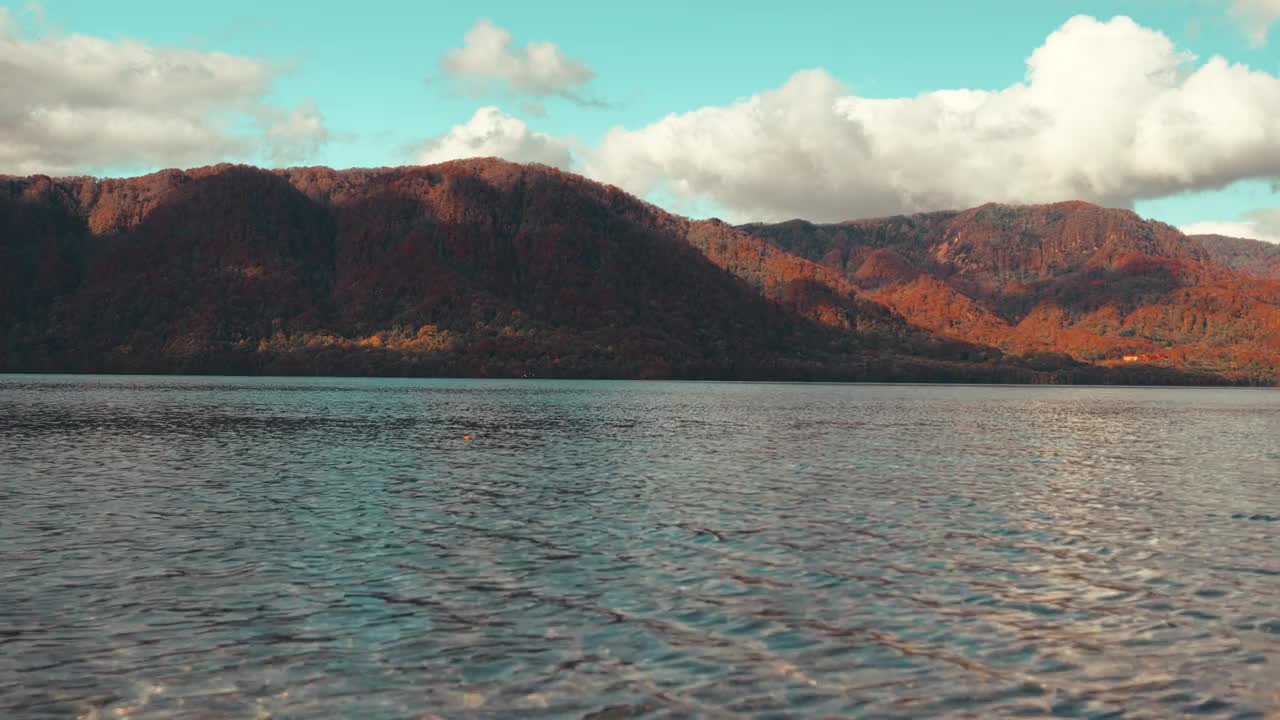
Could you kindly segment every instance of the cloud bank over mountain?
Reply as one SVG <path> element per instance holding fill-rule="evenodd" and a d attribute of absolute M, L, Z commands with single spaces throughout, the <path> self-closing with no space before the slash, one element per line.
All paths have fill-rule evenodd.
<path fill-rule="evenodd" d="M 944 89 L 901 98 L 870 98 L 856 94 L 822 68 L 798 71 L 784 84 L 733 103 L 676 113 L 639 128 L 614 127 L 596 146 L 583 148 L 572 163 L 576 170 L 644 196 L 662 193 L 680 202 L 714 204 L 735 220 L 803 218 L 822 221 L 971 206 L 990 200 L 1029 203 L 1077 199 L 1129 208 L 1137 201 L 1190 191 L 1219 189 L 1240 180 L 1280 175 L 1280 77 L 1214 56 L 1203 60 L 1177 48 L 1167 36 L 1122 16 L 1106 21 L 1077 15 L 1054 32 L 1027 58 L 1025 80 L 999 90 Z M 564 144 L 532 132 L 524 122 L 506 115 L 507 122 L 486 124 L 483 143 L 444 143 L 429 156 L 436 160 L 482 148 L 510 159 L 529 159 L 529 136 L 541 147 L 556 146 L 555 164 L 564 166 Z"/>
<path fill-rule="evenodd" d="M 281 69 L 257 59 L 222 53 L 150 46 L 134 40 L 110 40 L 78 34 L 29 37 L 5 8 L 0 9 L 0 137 L 0 165 L 6 172 L 64 174 L 105 168 L 120 169 L 194 165 L 231 159 L 269 158 L 281 162 L 303 161 L 329 138 L 322 118 L 313 106 L 281 107 L 265 99 Z"/>
<path fill-rule="evenodd" d="M 465 123 L 455 126 L 446 133 L 423 143 L 419 148 L 415 159 L 418 164 L 429 164 L 467 157 L 499 157 L 515 162 L 536 162 L 567 169 L 573 165 L 572 153 L 566 141 L 531 130 L 526 123 L 491 106 L 481 108 Z"/>
<path fill-rule="evenodd" d="M 399 157 L 418 164 L 486 155 L 571 169 L 673 207 L 706 209 L 734 221 L 802 218 L 824 221 L 973 206 L 985 202 L 1036 203 L 1075 199 L 1128 208 L 1144 200 L 1226 188 L 1240 181 L 1280 177 L 1280 76 L 1217 56 L 1198 58 L 1180 48 L 1166 35 L 1123 16 L 1105 20 L 1077 15 L 1049 34 L 1026 58 L 1023 79 L 1001 88 L 958 87 L 896 97 L 869 97 L 820 67 L 799 70 L 783 83 L 726 104 L 690 107 L 617 125 L 583 143 L 559 115 L 555 133 L 537 127 L 550 99 L 596 106 L 586 94 L 597 72 L 550 41 L 516 44 L 510 32 L 482 18 L 437 62 L 452 87 L 464 94 L 494 94 L 517 110 L 486 101 L 466 121 L 399 139 Z M 25 32 L 10 12 L 0 7 L 0 172 L 112 174 L 240 159 L 278 166 L 308 162 L 325 150 L 331 134 L 315 104 L 282 104 L 272 98 L 283 68 L 253 57 L 77 34 Z M 1224 0 L 1220 7 L 1261 41 L 1280 12 L 1280 0 Z M 1264 221 L 1225 212 L 1204 218 L 1229 223 L 1232 233 L 1274 239 L 1278 232 Z"/>
<path fill-rule="evenodd" d="M 1220 188 L 1238 180 L 1280 174 L 1280 78 L 1215 56 L 1203 62 L 1176 48 L 1166 36 L 1122 16 L 1106 22 L 1079 15 L 1056 31 L 1028 58 L 1026 80 L 1001 90 L 941 90 L 903 98 L 877 99 L 857 96 L 823 70 L 800 71 L 780 88 L 764 91 L 734 104 L 671 115 L 642 128 L 612 130 L 583 163 L 588 174 L 643 194 L 662 188 L 676 195 L 713 201 L 740 218 L 833 220 L 974 205 L 987 200 L 1030 202 L 1081 199 L 1112 206 L 1130 206 L 1137 200 L 1187 191 Z"/>

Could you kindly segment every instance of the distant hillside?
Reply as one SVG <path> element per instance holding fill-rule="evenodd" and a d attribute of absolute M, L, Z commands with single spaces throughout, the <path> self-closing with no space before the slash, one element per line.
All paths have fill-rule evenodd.
<path fill-rule="evenodd" d="M 988 205 L 960 212 L 943 212 L 817 226 L 801 221 L 739 228 L 784 251 L 820 263 L 916 326 L 946 337 L 993 347 L 1009 354 L 1064 353 L 1078 360 L 1107 366 L 1127 364 L 1125 357 L 1140 356 L 1147 363 L 1259 381 L 1274 380 L 1280 360 L 1280 285 L 1267 273 L 1244 273 L 1220 251 L 1165 224 L 1143 220 L 1131 212 L 1071 202 L 1038 206 Z"/>
<path fill-rule="evenodd" d="M 1206 250 L 1213 261 L 1228 268 L 1250 276 L 1267 279 L 1280 280 L 1280 245 L 1251 239 L 1229 237 L 1220 235 L 1192 235 L 1192 239 L 1198 241 Z"/>
<path fill-rule="evenodd" d="M 1274 380 L 1276 284 L 1235 273 L 1172 228 L 1083 204 L 1022 208 L 995 207 L 820 227 L 801 222 L 739 228 L 674 216 L 615 189 L 543 166 L 479 159 L 432 166 L 342 171 L 314 168 L 273 171 L 226 165 L 119 180 L 0 177 L 0 369 L 10 371 L 179 372 L 412 375 L 1086 382 L 1254 382 Z M 1127 364 L 1120 357 L 1133 351 L 1168 357 Z M 1247 363 L 1237 351 L 1247 343 L 1256 353 Z M 1228 312 L 1215 306 L 1228 297 L 1238 305 Z"/>

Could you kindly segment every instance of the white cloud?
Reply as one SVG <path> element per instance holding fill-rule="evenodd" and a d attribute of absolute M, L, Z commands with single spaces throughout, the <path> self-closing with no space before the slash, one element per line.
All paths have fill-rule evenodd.
<path fill-rule="evenodd" d="M 1247 238 L 1280 244 L 1280 208 L 1267 208 L 1253 211 L 1247 214 L 1244 221 L 1205 221 L 1178 228 L 1187 235 L 1203 234 L 1214 234 L 1242 238 Z"/>
<path fill-rule="evenodd" d="M 465 91 L 483 93 L 496 89 L 522 95 L 536 97 L 559 96 L 579 102 L 588 102 L 579 95 L 580 89 L 596 75 L 586 64 L 566 57 L 556 44 L 549 42 L 531 42 L 521 49 L 513 48 L 511 33 L 482 18 L 465 34 L 463 47 L 449 50 L 440 60 L 440 68 Z"/>
<path fill-rule="evenodd" d="M 1002 90 L 941 90 L 907 98 L 873 99 L 855 96 L 823 70 L 802 70 L 780 87 L 728 105 L 672 115 L 640 129 L 614 128 L 586 159 L 586 173 L 643 195 L 662 189 L 682 200 L 715 202 L 737 220 L 800 217 L 830 221 L 869 216 L 976 205 L 986 201 L 1031 202 L 1082 199 L 1117 206 L 1177 192 L 1221 187 L 1237 180 L 1280 175 L 1280 78 L 1214 57 L 1203 63 L 1176 49 L 1167 37 L 1121 16 L 1106 22 L 1078 15 L 1049 36 L 1027 60 L 1027 79 Z"/>
<path fill-rule="evenodd" d="M 278 147 L 312 147 L 326 138 L 318 114 L 311 108 L 288 110 L 268 105 L 263 99 L 274 79 L 275 69 L 262 61 L 220 53 L 153 47 L 131 40 L 111 41 L 80 35 L 27 38 L 4 8 L 0 7 L 0 140 L 0 173 L 67 173 L 197 164 L 233 158 L 276 157 Z M 264 128 L 258 135 L 241 131 L 246 124 Z"/>
<path fill-rule="evenodd" d="M 566 141 L 532 130 L 521 120 L 505 113 L 495 107 L 481 107 L 467 123 L 454 126 L 450 131 L 423 144 L 418 150 L 417 163 L 429 164 L 470 157 L 498 157 L 515 162 L 536 162 L 563 168 L 569 168 L 573 162 L 572 154 Z"/>
<path fill-rule="evenodd" d="M 1232 17 L 1240 23 L 1248 34 L 1251 44 L 1259 48 L 1265 44 L 1269 28 L 1280 16 L 1280 0 L 1231 0 L 1229 11 Z"/>
<path fill-rule="evenodd" d="M 264 114 L 267 151 L 272 159 L 281 163 L 297 163 L 314 156 L 329 138 L 329 134 L 317 109 L 311 103 L 289 111 L 273 111 Z"/>

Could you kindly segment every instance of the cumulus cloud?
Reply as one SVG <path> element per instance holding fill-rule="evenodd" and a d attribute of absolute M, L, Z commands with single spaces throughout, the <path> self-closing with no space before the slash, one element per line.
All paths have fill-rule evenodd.
<path fill-rule="evenodd" d="M 315 155 L 329 138 L 329 134 L 318 111 L 312 103 L 290 110 L 264 109 L 260 114 L 264 128 L 267 152 L 274 161 L 285 164 L 302 162 Z"/>
<path fill-rule="evenodd" d="M 197 164 L 238 157 L 297 157 L 299 149 L 311 151 L 327 137 L 318 114 L 310 107 L 287 110 L 264 102 L 276 71 L 263 61 L 221 53 L 152 47 L 133 40 L 112 41 L 81 35 L 32 38 L 24 36 L 5 8 L 0 9 L 0 166 L 0 172 L 23 174 L 40 172 L 53 174 Z M 243 131 L 245 125 L 262 129 L 257 133 Z"/>
<path fill-rule="evenodd" d="M 515 162 L 536 162 L 568 169 L 574 161 L 568 142 L 530 129 L 526 123 L 494 107 L 482 107 L 466 123 L 455 126 L 445 134 L 427 141 L 417 150 L 417 163 L 429 164 L 470 157 L 498 157 Z"/>
<path fill-rule="evenodd" d="M 511 33 L 482 18 L 465 34 L 463 47 L 450 50 L 440 59 L 440 68 L 464 91 L 481 94 L 497 90 L 525 96 L 538 97 L 560 96 L 580 103 L 590 103 L 580 94 L 584 85 L 596 75 L 586 64 L 567 57 L 556 44 L 549 42 L 531 42 L 521 49 L 513 47 Z"/>
<path fill-rule="evenodd" d="M 687 201 L 707 201 L 723 207 L 735 220 L 801 217 L 826 221 L 972 205 L 992 200 L 1033 203 L 1078 198 L 1112 206 L 1131 206 L 1135 200 L 1191 190 L 1218 188 L 1241 179 L 1280 175 L 1280 78 L 1214 57 L 1204 62 L 1178 50 L 1166 36 L 1121 16 L 1105 22 L 1077 15 L 1052 34 L 1028 57 L 1026 79 L 1002 90 L 940 90 L 906 98 L 874 99 L 856 96 L 823 70 L 799 71 L 782 86 L 734 103 L 671 115 L 641 129 L 613 128 L 586 158 L 585 173 L 643 195 L 660 190 Z"/>
<path fill-rule="evenodd" d="M 1269 28 L 1280 16 L 1280 0 L 1231 0 L 1229 12 L 1243 27 L 1248 34 L 1251 44 L 1258 48 L 1265 44 Z"/>
<path fill-rule="evenodd" d="M 1214 234 L 1232 237 L 1247 238 L 1280 244 L 1280 208 L 1268 208 L 1253 211 L 1247 214 L 1244 221 L 1209 221 L 1196 223 L 1178 228 L 1188 235 L 1201 234 Z"/>

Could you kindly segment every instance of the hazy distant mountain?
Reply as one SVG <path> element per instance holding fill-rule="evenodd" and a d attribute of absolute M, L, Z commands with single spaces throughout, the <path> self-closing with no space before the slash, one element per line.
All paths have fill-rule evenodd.
<path fill-rule="evenodd" d="M 1192 235 L 1191 238 L 1199 242 L 1206 250 L 1213 261 L 1233 270 L 1249 275 L 1267 279 L 1280 280 L 1280 245 L 1251 239 L 1229 237 L 1220 235 Z"/>
<path fill-rule="evenodd" d="M 521 166 L 488 158 L 423 167 L 341 171 L 313 168 L 272 171 L 226 165 L 119 180 L 0 177 L 0 369 L 25 370 L 603 377 L 670 377 L 1122 382 L 1271 381 L 1279 364 L 1278 283 L 1240 273 L 1203 244 L 1129 213 L 1075 203 L 1038 207 L 986 206 L 972 210 L 819 226 L 801 222 L 741 227 L 677 217 L 610 187 L 543 166 Z"/>

